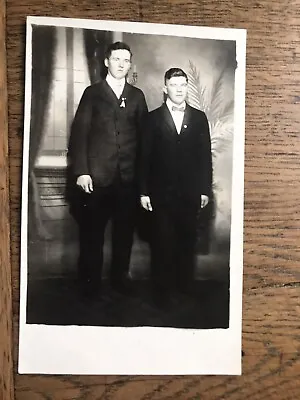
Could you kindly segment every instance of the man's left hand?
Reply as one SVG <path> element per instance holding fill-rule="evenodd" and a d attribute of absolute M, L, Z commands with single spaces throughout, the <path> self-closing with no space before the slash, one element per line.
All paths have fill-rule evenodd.
<path fill-rule="evenodd" d="M 203 195 L 202 193 L 201 198 L 201 208 L 202 208 L 206 207 L 209 201 L 209 197 L 207 195 Z"/>

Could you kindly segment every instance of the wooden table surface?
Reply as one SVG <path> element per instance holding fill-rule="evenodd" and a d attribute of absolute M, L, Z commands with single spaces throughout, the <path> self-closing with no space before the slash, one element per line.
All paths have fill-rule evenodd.
<path fill-rule="evenodd" d="M 9 160 L 7 160 L 6 75 L 5 62 L 0 65 L 0 125 L 1 135 L 0 158 L 0 290 L 0 400 L 44 400 L 148 399 L 197 399 L 262 400 L 269 399 L 300 400 L 300 271 L 299 235 L 300 163 L 299 125 L 300 103 L 300 0 L 246 0 L 235 1 L 165 0 L 101 0 L 29 0 L 25 1 L 7 0 L 6 5 L 6 42 L 7 48 L 8 128 Z M 18 338 L 20 206 L 24 79 L 25 21 L 26 15 L 36 15 L 106 19 L 243 28 L 247 29 L 246 147 L 245 168 L 245 234 L 244 238 L 243 373 L 242 377 L 206 376 L 155 377 L 73 376 L 21 376 L 16 373 Z M 5 60 L 5 1 L 0 0 L 0 56 Z M 9 217 L 11 250 L 9 256 Z M 9 165 L 10 191 L 7 185 Z M 11 322 L 14 330 L 11 336 Z"/>

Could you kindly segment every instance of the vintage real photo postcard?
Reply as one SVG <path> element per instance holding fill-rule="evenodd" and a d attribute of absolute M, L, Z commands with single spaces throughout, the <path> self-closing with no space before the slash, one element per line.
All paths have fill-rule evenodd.
<path fill-rule="evenodd" d="M 246 30 L 65 18 L 27 17 L 25 104 L 22 195 L 21 297 L 20 302 L 19 373 L 64 374 L 108 374 L 169 375 L 210 374 L 241 375 L 242 284 L 243 280 L 243 232 Z"/>

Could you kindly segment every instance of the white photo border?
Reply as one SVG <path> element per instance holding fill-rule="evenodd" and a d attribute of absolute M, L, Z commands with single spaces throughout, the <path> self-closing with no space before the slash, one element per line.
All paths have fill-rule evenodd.
<path fill-rule="evenodd" d="M 21 222 L 20 318 L 19 343 L 19 356 L 18 373 L 23 374 L 55 374 L 156 375 L 241 375 L 242 303 L 243 275 L 243 233 L 245 110 L 246 42 L 246 30 L 149 23 L 44 17 L 27 17 L 25 103 Z M 202 39 L 231 40 L 236 41 L 236 50 L 237 66 L 235 74 L 235 93 L 232 190 L 231 219 L 230 263 L 230 313 L 229 329 L 190 329 L 143 327 L 126 328 L 122 327 L 58 326 L 26 324 L 27 272 L 28 180 L 31 99 L 32 25 L 46 25 L 159 35 L 190 37 Z"/>

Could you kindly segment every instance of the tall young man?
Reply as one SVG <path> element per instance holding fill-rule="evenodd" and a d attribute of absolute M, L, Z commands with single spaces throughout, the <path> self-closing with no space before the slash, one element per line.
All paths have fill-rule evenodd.
<path fill-rule="evenodd" d="M 72 125 L 69 147 L 70 168 L 74 177 L 80 198 L 79 205 L 76 215 L 79 226 L 80 244 L 79 270 L 81 280 L 87 294 L 98 294 L 100 290 L 102 272 L 104 235 L 108 221 L 112 218 L 112 256 L 110 274 L 111 284 L 115 289 L 125 294 L 128 290 L 128 273 L 133 237 L 136 206 L 138 193 L 137 188 L 136 172 L 137 152 L 142 128 L 142 124 L 148 111 L 143 92 L 127 83 L 126 78 L 130 68 L 132 54 L 128 45 L 122 42 L 117 42 L 108 47 L 104 63 L 108 70 L 106 79 L 100 82 L 87 87 L 83 94 Z"/>

